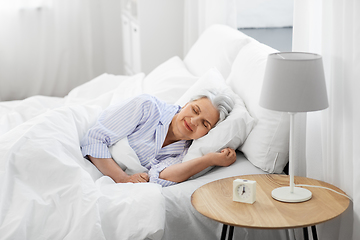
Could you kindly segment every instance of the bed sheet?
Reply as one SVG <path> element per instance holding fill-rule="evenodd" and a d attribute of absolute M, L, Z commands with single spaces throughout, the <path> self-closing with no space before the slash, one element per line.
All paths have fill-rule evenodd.
<path fill-rule="evenodd" d="M 204 239 L 209 240 L 216 240 L 220 239 L 222 224 L 219 223 L 204 216 L 197 212 L 191 203 L 191 196 L 194 191 L 201 186 L 209 182 L 215 181 L 219 179 L 235 176 L 254 174 L 267 174 L 267 173 L 256 167 L 247 160 L 242 153 L 237 151 L 237 159 L 235 163 L 228 167 L 217 167 L 206 174 L 196 179 L 191 180 L 169 187 L 163 189 L 163 195 L 165 196 L 166 210 L 166 215 L 165 232 L 162 240 Z M 234 235 L 234 239 L 249 240 L 263 239 L 274 240 L 283 240 L 287 239 L 287 234 L 285 230 L 258 230 L 235 227 Z"/>
<path fill-rule="evenodd" d="M 17 100 L 4 102 L 0 102 L 0 136 L 4 134 L 8 131 L 24 122 L 45 112 L 51 109 L 62 106 L 64 102 L 63 98 L 52 97 L 40 96 L 35 96 L 22 100 Z"/>
<path fill-rule="evenodd" d="M 0 102 L 0 136 L 15 127 L 29 120 L 46 112 L 59 107 L 80 105 L 97 106 L 104 108 L 117 101 L 121 101 L 129 97 L 142 93 L 142 81 L 144 77 L 143 73 L 132 76 L 114 75 L 105 73 L 88 82 L 77 87 L 70 91 L 68 95 L 63 98 L 44 96 L 33 96 L 22 100 L 6 101 Z"/>
<path fill-rule="evenodd" d="M 18 121 L 12 125 L 4 124 L 0 141 L 0 238 L 5 239 L 155 239 L 161 239 L 164 231 L 165 219 L 165 201 L 162 193 L 162 189 L 159 185 L 150 183 L 138 184 L 116 184 L 108 177 L 103 176 L 90 162 L 83 158 L 80 149 L 80 140 L 90 126 L 94 124 L 99 113 L 108 105 L 115 101 L 119 101 L 141 91 L 141 75 L 134 78 L 127 78 L 128 81 L 119 81 L 116 88 L 112 87 L 110 91 L 101 91 L 101 81 L 90 83 L 71 92 L 66 98 L 58 99 L 38 96 L 24 101 L 5 102 L 0 104 L 2 111 L 2 123 L 9 123 L 14 115 L 18 114 Z M 29 107 L 34 110 L 26 111 Z M 83 90 L 86 94 L 79 94 Z"/>
<path fill-rule="evenodd" d="M 0 102 L 0 236 L 9 239 L 166 239 L 170 240 L 191 239 L 219 239 L 222 225 L 203 216 L 192 207 L 190 200 L 191 195 L 198 187 L 211 181 L 227 177 L 246 174 L 261 174 L 266 173 L 251 164 L 239 151 L 237 155 L 237 161 L 231 166 L 224 168 L 216 168 L 201 177 L 173 186 L 161 189 L 157 184 L 114 184 L 110 178 L 104 176 L 90 163 L 81 156 L 79 141 L 86 131 L 95 121 L 97 115 L 108 105 L 142 93 L 144 76 L 140 74 L 130 77 L 104 74 L 74 89 L 64 98 L 36 96 L 20 101 Z M 235 228 L 235 239 L 255 239 L 263 237 L 267 239 L 286 239 L 282 231 L 263 231 L 240 228 Z"/>

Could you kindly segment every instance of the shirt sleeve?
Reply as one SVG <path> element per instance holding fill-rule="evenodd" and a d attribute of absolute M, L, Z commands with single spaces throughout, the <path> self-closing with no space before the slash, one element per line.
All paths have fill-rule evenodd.
<path fill-rule="evenodd" d="M 161 186 L 165 187 L 177 184 L 177 182 L 174 182 L 166 180 L 159 178 L 159 175 L 161 171 L 162 171 L 169 166 L 170 166 L 174 164 L 181 163 L 182 161 L 182 157 L 178 156 L 179 157 L 170 157 L 151 167 L 148 173 L 149 175 L 149 182 L 160 184 Z"/>
<path fill-rule="evenodd" d="M 117 105 L 112 106 L 104 110 L 100 115 L 95 125 L 88 130 L 81 142 L 81 150 L 84 157 L 88 155 L 98 158 L 112 158 L 108 148 L 121 139 L 129 135 L 138 128 L 144 125 L 156 108 L 150 98 L 145 95 L 141 95 L 132 99 Z"/>

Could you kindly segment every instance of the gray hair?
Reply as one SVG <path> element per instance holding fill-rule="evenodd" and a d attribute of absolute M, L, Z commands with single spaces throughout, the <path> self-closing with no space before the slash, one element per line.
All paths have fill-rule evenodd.
<path fill-rule="evenodd" d="M 235 102 L 231 95 L 224 90 L 208 89 L 204 89 L 201 93 L 191 98 L 190 101 L 194 101 L 205 97 L 208 98 L 218 111 L 219 113 L 219 119 L 217 123 L 216 123 L 214 127 L 218 125 L 220 122 L 224 121 L 233 109 L 235 104 Z"/>

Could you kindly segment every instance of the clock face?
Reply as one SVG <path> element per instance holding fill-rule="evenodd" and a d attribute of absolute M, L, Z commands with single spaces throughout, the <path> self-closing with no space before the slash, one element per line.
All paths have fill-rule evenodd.
<path fill-rule="evenodd" d="M 242 199 L 248 199 L 251 195 L 251 189 L 247 186 L 249 185 L 241 184 L 239 186 L 238 184 L 237 191 L 238 197 Z"/>
<path fill-rule="evenodd" d="M 237 179 L 233 181 L 233 201 L 253 204 L 256 200 L 256 181 L 252 181 L 243 179 Z"/>

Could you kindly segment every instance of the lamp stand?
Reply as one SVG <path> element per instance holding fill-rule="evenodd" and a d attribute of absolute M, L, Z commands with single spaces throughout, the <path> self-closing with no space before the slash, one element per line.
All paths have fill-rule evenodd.
<path fill-rule="evenodd" d="M 290 182 L 290 186 L 288 187 L 283 187 L 277 188 L 272 191 L 272 197 L 277 200 L 279 201 L 286 202 L 303 202 L 308 200 L 311 199 L 312 195 L 311 191 L 307 189 L 299 187 L 295 187 L 294 180 L 294 165 L 293 167 L 294 153 L 293 149 L 294 141 L 294 128 L 295 130 L 294 124 L 295 114 L 297 113 L 290 112 L 290 134 L 289 157 L 289 168 Z"/>

